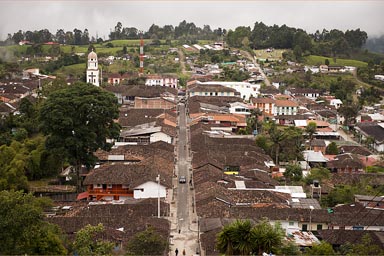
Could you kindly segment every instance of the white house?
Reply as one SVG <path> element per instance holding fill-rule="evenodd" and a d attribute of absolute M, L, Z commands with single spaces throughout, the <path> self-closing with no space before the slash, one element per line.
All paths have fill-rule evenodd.
<path fill-rule="evenodd" d="M 304 68 L 305 72 L 311 71 L 313 74 L 318 73 L 320 72 L 320 68 L 317 66 L 305 66 Z"/>
<path fill-rule="evenodd" d="M 235 103 L 230 103 L 230 105 L 229 112 L 233 114 L 237 114 L 250 115 L 250 106 L 241 102 L 233 102 Z"/>
<path fill-rule="evenodd" d="M 235 90 L 228 87 L 225 87 L 221 85 L 217 84 L 203 84 L 199 82 L 197 82 L 195 86 L 189 89 L 188 90 L 189 97 L 198 96 L 227 96 L 231 97 L 238 96 L 238 92 Z"/>
<path fill-rule="evenodd" d="M 174 88 L 178 88 L 178 79 L 175 77 L 159 75 L 148 75 L 146 78 L 145 85 L 148 86 L 162 86 Z"/>
<path fill-rule="evenodd" d="M 297 115 L 298 105 L 296 102 L 289 100 L 275 100 L 275 103 L 273 109 L 273 113 L 275 116 L 278 115 Z"/>
<path fill-rule="evenodd" d="M 200 82 L 200 84 L 207 85 L 217 84 L 230 88 L 234 89 L 238 92 L 239 92 L 241 96 L 244 100 L 248 100 L 252 97 L 257 97 L 260 93 L 260 89 L 261 85 L 257 83 L 253 84 L 248 82 L 229 82 L 215 81 L 212 81 L 208 82 Z"/>
<path fill-rule="evenodd" d="M 127 145 L 147 145 L 159 141 L 163 141 L 172 145 L 173 141 L 173 137 L 163 131 L 162 127 L 156 126 L 144 127 L 144 125 L 140 125 L 121 131 L 118 142 L 114 144 L 118 146 Z"/>
<path fill-rule="evenodd" d="M 134 188 L 133 198 L 137 199 L 152 198 L 156 198 L 160 197 L 161 198 L 165 198 L 167 194 L 167 189 L 166 187 L 162 185 L 152 181 L 148 181 Z"/>
<path fill-rule="evenodd" d="M 343 103 L 342 102 L 340 99 L 333 99 L 330 101 L 330 105 L 335 107 L 336 109 L 340 108 Z"/>

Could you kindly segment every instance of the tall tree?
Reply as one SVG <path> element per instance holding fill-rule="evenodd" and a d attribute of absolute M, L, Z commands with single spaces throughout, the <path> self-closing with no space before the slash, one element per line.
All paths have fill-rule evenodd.
<path fill-rule="evenodd" d="M 107 255 L 111 254 L 114 246 L 114 243 L 97 238 L 97 235 L 104 231 L 104 227 L 101 223 L 95 226 L 93 226 L 88 224 L 83 228 L 76 233 L 75 239 L 73 243 L 74 253 L 77 255 Z"/>
<path fill-rule="evenodd" d="M 154 228 L 150 227 L 143 231 L 136 234 L 133 238 L 129 240 L 126 249 L 128 255 L 163 255 L 167 248 L 167 240 L 155 231 Z"/>
<path fill-rule="evenodd" d="M 306 133 L 309 139 L 309 149 L 312 150 L 312 143 L 314 135 L 317 129 L 317 124 L 314 122 L 309 122 L 306 127 L 305 130 Z"/>
<path fill-rule="evenodd" d="M 114 121 L 118 116 L 118 109 L 117 100 L 114 95 L 90 84 L 77 83 L 72 86 L 53 92 L 44 103 L 40 111 L 40 117 L 42 129 L 45 135 L 48 135 L 46 144 L 48 149 L 55 149 L 64 153 L 70 164 L 74 166 L 78 175 L 81 165 L 92 166 L 96 160 L 93 154 L 99 148 L 107 150 L 111 148 L 111 144 L 107 142 L 107 138 L 116 138 L 119 133 L 119 125 Z"/>
<path fill-rule="evenodd" d="M 279 165 L 279 155 L 281 151 L 282 142 L 285 140 L 286 136 L 286 135 L 283 130 L 279 129 L 275 123 L 272 123 L 272 124 L 268 132 L 270 138 L 273 143 L 272 149 L 274 153 L 275 159 L 275 164 L 278 165 Z"/>
<path fill-rule="evenodd" d="M 38 255 L 62 255 L 66 254 L 66 250 L 61 239 L 62 235 L 57 227 L 44 221 L 42 214 L 43 208 L 47 207 L 50 203 L 47 199 L 36 198 L 31 194 L 25 194 L 21 192 L 0 191 L 0 238 L 1 242 L 0 251 L 0 255 L 19 255 L 23 254 Z"/>
<path fill-rule="evenodd" d="M 300 165 L 288 165 L 284 173 L 284 177 L 290 180 L 291 181 L 300 181 L 302 179 L 303 175 Z"/>

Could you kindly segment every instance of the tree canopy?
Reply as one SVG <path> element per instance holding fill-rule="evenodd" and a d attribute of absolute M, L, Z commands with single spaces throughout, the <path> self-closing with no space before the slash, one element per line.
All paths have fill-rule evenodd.
<path fill-rule="evenodd" d="M 224 226 L 221 232 L 217 234 L 216 245 L 220 253 L 224 253 L 227 255 L 248 255 L 253 253 L 260 254 L 263 252 L 276 252 L 283 244 L 284 232 L 279 224 L 273 225 L 270 224 L 267 219 L 262 219 L 258 224 L 253 225 L 250 220 L 238 220 L 228 225 Z"/>
<path fill-rule="evenodd" d="M 44 221 L 42 215 L 43 208 L 49 205 L 48 199 L 36 198 L 31 194 L 25 194 L 21 192 L 0 191 L 0 238 L 1 242 L 0 251 L 0 255 L 6 255 L 15 254 L 19 255 L 23 254 L 38 255 L 61 255 L 66 254 L 66 250 L 63 245 L 61 233 L 57 226 Z"/>
<path fill-rule="evenodd" d="M 98 234 L 104 231 L 104 227 L 101 223 L 95 226 L 93 226 L 88 224 L 77 232 L 75 239 L 72 245 L 74 253 L 80 255 L 106 255 L 111 254 L 114 247 L 114 243 L 100 239 L 96 239 Z"/>
<path fill-rule="evenodd" d="M 93 153 L 100 148 L 108 151 L 112 145 L 106 141 L 109 138 L 116 138 L 119 133 L 119 125 L 114 121 L 118 116 L 118 108 L 116 96 L 102 89 L 89 84 L 77 83 L 72 86 L 58 90 L 50 94 L 47 99 L 41 107 L 40 116 L 42 131 L 47 137 L 46 143 L 47 148 L 61 152 L 67 161 L 78 170 L 81 165 L 91 166 L 95 163 L 96 159 Z"/>
<path fill-rule="evenodd" d="M 126 249 L 128 255 L 163 255 L 167 247 L 167 240 L 158 234 L 151 226 L 144 231 L 138 233 L 131 238 L 127 244 Z"/>

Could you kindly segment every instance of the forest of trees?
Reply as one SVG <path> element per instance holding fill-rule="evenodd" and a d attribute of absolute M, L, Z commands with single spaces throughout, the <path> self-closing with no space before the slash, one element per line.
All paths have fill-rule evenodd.
<path fill-rule="evenodd" d="M 293 28 L 285 25 L 279 26 L 278 25 L 268 26 L 262 22 L 256 22 L 253 28 L 244 26 L 240 26 L 233 30 L 228 30 L 221 28 L 213 29 L 208 25 L 204 25 L 203 28 L 198 27 L 192 22 L 186 22 L 184 19 L 178 26 L 168 25 L 160 26 L 153 24 L 149 27 L 148 31 L 140 31 L 134 27 L 125 27 L 119 21 L 109 35 L 109 40 L 132 39 L 138 39 L 142 36 L 144 39 L 163 40 L 179 40 L 185 43 L 197 43 L 197 40 L 226 40 L 229 47 L 240 47 L 258 49 L 268 48 L 293 49 L 304 53 L 307 52 L 318 55 L 327 56 L 348 56 L 353 52 L 362 48 L 365 44 L 368 37 L 366 32 L 359 29 L 343 31 L 333 29 L 329 31 L 325 29 L 310 34 L 299 28 Z M 48 29 L 44 29 L 37 31 L 25 31 L 20 30 L 12 35 L 8 33 L 8 38 L 1 44 L 7 44 L 18 43 L 24 40 L 37 44 L 53 41 L 63 44 L 76 45 L 87 45 L 91 43 L 104 41 L 100 38 L 90 37 L 87 27 L 83 31 L 76 28 L 72 31 L 66 31 L 63 29 L 58 29 L 56 33 L 51 33 Z"/>

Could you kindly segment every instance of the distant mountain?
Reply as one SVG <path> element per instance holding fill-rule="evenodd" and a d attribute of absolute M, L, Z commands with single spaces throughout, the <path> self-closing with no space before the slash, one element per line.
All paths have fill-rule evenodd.
<path fill-rule="evenodd" d="M 367 49 L 370 51 L 380 53 L 384 53 L 384 35 L 382 35 L 379 37 L 368 38 L 364 47 L 363 48 Z"/>

